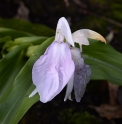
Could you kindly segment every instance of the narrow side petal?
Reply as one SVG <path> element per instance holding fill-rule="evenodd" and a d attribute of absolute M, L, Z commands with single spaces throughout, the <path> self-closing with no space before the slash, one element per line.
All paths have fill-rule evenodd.
<path fill-rule="evenodd" d="M 30 93 L 29 98 L 32 97 L 38 92 L 36 88 L 35 88 L 31 94 Z"/>
<path fill-rule="evenodd" d="M 53 42 L 47 49 L 44 55 L 41 56 L 35 63 L 32 70 L 32 79 L 40 96 L 40 101 L 44 103 L 49 101 L 53 99 L 57 94 L 61 92 L 61 91 L 65 86 L 68 82 L 74 72 L 74 62 L 72 61 L 71 54 L 70 50 L 67 44 L 65 43 L 63 43 Z"/>
<path fill-rule="evenodd" d="M 55 41 L 59 41 L 61 39 L 62 42 L 63 36 L 65 37 L 67 42 L 71 45 L 74 46 L 74 43 L 72 37 L 71 31 L 69 25 L 67 21 L 63 16 L 62 18 L 60 18 L 57 25 L 56 32 Z M 61 37 L 62 34 L 62 39 Z M 60 39 L 59 40 L 59 38 L 60 38 Z"/>
<path fill-rule="evenodd" d="M 68 100 L 66 99 L 72 100 L 71 97 L 71 93 L 73 89 L 74 76 L 74 73 L 73 75 L 70 79 L 67 85 L 66 93 L 65 96 L 64 101 Z"/>

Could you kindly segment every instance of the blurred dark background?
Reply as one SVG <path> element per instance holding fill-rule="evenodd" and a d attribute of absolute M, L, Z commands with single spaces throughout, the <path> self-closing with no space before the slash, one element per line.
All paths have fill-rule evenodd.
<path fill-rule="evenodd" d="M 73 32 L 79 29 L 83 28 L 87 28 L 98 32 L 106 38 L 108 43 L 110 43 L 117 51 L 122 52 L 122 36 L 121 38 L 122 32 L 122 0 L 59 0 L 61 1 L 55 0 L 0 0 L 0 17 L 6 20 L 12 19 L 13 18 L 17 18 L 22 19 L 28 21 L 32 23 L 42 24 L 47 26 L 55 30 L 57 23 L 58 19 L 63 16 L 67 19 L 70 25 Z M 25 115 L 18 124 L 122 124 L 122 112 L 121 108 L 122 104 L 121 96 L 122 92 L 122 88 L 118 86 L 111 84 L 106 81 L 91 81 L 88 85 L 85 94 L 80 103 L 76 103 L 75 100 L 71 101 L 67 100 L 66 102 L 63 101 L 65 93 L 65 89 L 49 103 L 43 104 L 40 102 L 36 103 Z M 2 26 L 1 20 L 0 22 L 0 26 Z M 13 22 L 12 25 L 10 23 L 9 25 L 13 26 Z"/>

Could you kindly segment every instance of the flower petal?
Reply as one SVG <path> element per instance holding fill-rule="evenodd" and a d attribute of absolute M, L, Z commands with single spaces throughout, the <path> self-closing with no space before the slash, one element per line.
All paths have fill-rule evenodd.
<path fill-rule="evenodd" d="M 79 66 L 76 67 L 74 79 L 74 85 L 75 97 L 77 102 L 80 102 L 81 98 L 82 96 L 83 98 L 83 94 L 84 95 L 87 83 L 90 81 L 90 77 L 87 72 L 88 72 L 87 67 L 89 66 L 84 64 L 84 66 L 79 68 Z M 90 70 L 90 67 L 89 68 Z"/>
<path fill-rule="evenodd" d="M 89 65 L 85 65 L 84 63 L 84 59 L 82 57 L 81 59 L 80 51 L 79 49 L 73 48 L 72 50 L 71 48 L 72 57 L 74 61 L 75 65 L 74 81 L 74 86 L 75 98 L 78 103 L 79 101 L 80 103 L 81 97 L 83 97 L 86 87 L 87 83 L 89 82 L 91 73 L 91 69 L 90 69 Z"/>
<path fill-rule="evenodd" d="M 73 89 L 74 76 L 74 73 L 73 75 L 70 79 L 67 85 L 66 94 L 64 100 L 65 102 L 67 99 L 72 100 L 71 97 L 71 93 Z"/>
<path fill-rule="evenodd" d="M 36 88 L 35 88 L 31 94 L 30 93 L 29 98 L 32 97 L 38 92 Z"/>
<path fill-rule="evenodd" d="M 41 56 L 35 63 L 32 70 L 32 78 L 33 82 L 36 86 L 36 88 L 40 96 L 40 101 L 44 103 L 49 101 L 53 99 L 57 94 L 61 92 L 61 91 L 65 86 L 68 82 L 74 72 L 74 62 L 72 61 L 71 54 L 69 47 L 66 43 L 60 43 L 55 41 L 48 47 L 44 55 Z"/>
<path fill-rule="evenodd" d="M 106 41 L 103 36 L 102 36 L 98 33 L 89 29 L 83 29 L 79 30 L 73 33 L 72 35 L 74 42 L 81 44 L 80 45 L 84 44 L 82 45 L 89 45 L 89 40 L 88 42 L 87 38 L 96 39 L 94 40 L 99 40 L 106 43 Z"/>
<path fill-rule="evenodd" d="M 72 37 L 71 31 L 69 25 L 67 21 L 63 16 L 62 18 L 60 18 L 57 25 L 56 32 L 55 41 L 60 41 L 61 43 L 64 39 L 64 36 L 66 40 L 70 45 L 74 46 L 74 43 Z"/>
<path fill-rule="evenodd" d="M 75 42 L 80 44 L 80 45 L 84 44 L 82 45 L 89 45 L 89 42 L 86 36 L 82 31 L 83 30 L 77 30 L 79 31 L 75 31 L 72 35 L 74 43 Z"/>

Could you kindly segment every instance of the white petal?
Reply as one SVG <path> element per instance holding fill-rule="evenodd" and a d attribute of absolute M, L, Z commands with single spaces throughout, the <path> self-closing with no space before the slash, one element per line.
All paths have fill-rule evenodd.
<path fill-rule="evenodd" d="M 69 25 L 67 21 L 64 17 L 63 17 L 59 19 L 57 26 L 56 32 L 55 41 L 62 42 L 64 40 L 64 36 L 66 40 L 70 45 L 74 46 L 74 43 L 72 37 L 71 31 Z"/>
<path fill-rule="evenodd" d="M 36 88 L 35 88 L 31 94 L 30 93 L 29 98 L 32 97 L 38 92 Z"/>
<path fill-rule="evenodd" d="M 71 53 L 69 47 L 66 43 L 53 42 L 47 49 L 44 55 L 39 58 L 35 63 L 32 70 L 32 78 L 33 82 L 36 86 L 36 88 L 40 96 L 40 101 L 44 103 L 49 101 L 53 99 L 56 95 L 60 93 L 61 91 L 65 86 L 68 82 L 74 72 L 74 63 L 72 60 Z"/>
<path fill-rule="evenodd" d="M 82 32 L 83 31 L 79 30 L 77 31 L 72 34 L 73 40 L 75 42 L 80 44 L 80 45 L 84 44 L 82 45 L 89 45 L 89 42 L 87 38 Z"/>
<path fill-rule="evenodd" d="M 77 60 L 81 58 L 81 50 L 78 48 L 71 48 L 71 52 L 73 61 L 76 62 L 77 62 Z"/>
<path fill-rule="evenodd" d="M 71 93 L 73 89 L 74 76 L 74 73 L 73 75 L 70 79 L 67 85 L 66 94 L 64 100 L 65 102 L 67 99 L 72 100 L 71 97 Z"/>
<path fill-rule="evenodd" d="M 89 29 L 82 29 L 77 31 L 72 34 L 74 42 L 81 44 L 80 45 L 84 44 L 82 45 L 89 45 L 89 40 L 88 42 L 87 38 L 96 39 L 94 40 L 99 40 L 106 43 L 106 41 L 103 36 L 102 36 L 98 33 Z"/>

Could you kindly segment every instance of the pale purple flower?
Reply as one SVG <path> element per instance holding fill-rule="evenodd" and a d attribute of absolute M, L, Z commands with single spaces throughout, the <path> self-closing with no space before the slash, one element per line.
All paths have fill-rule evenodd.
<path fill-rule="evenodd" d="M 53 99 L 57 94 L 59 94 L 69 81 L 73 75 L 75 68 L 74 62 L 73 62 L 70 49 L 68 44 L 64 42 L 64 37 L 67 41 L 67 42 L 73 46 L 74 46 L 74 44 L 69 26 L 65 18 L 60 18 L 57 26 L 55 39 L 53 43 L 48 47 L 46 51 L 34 64 L 32 71 L 32 78 L 33 82 L 36 87 L 36 89 L 31 93 L 29 97 L 31 97 L 37 93 L 38 92 L 40 96 L 40 101 L 44 103 L 49 101 Z"/>
<path fill-rule="evenodd" d="M 73 74 L 74 70 L 74 62 L 73 62 L 70 50 L 68 44 L 64 43 L 65 42 L 60 43 L 56 41 L 54 41 L 48 48 L 45 54 L 40 57 L 35 63 L 32 70 L 32 78 L 33 82 L 36 86 L 36 91 L 39 93 L 40 97 L 40 101 L 44 102 L 44 103 L 53 99 L 56 95 L 60 93 L 62 89 L 66 86 L 67 82 L 69 81 Z"/>
<path fill-rule="evenodd" d="M 56 32 L 55 39 L 52 44 L 48 47 L 46 51 L 34 64 L 32 70 L 32 80 L 35 86 L 36 86 L 35 90 L 28 96 L 30 97 L 34 96 L 37 92 L 39 94 L 41 102 L 45 103 L 51 100 L 62 91 L 62 90 L 67 84 L 66 96 L 65 94 L 64 102 L 68 99 L 72 100 L 71 98 L 71 94 L 74 85 L 74 88 L 75 98 L 77 102 L 80 102 L 81 98 L 85 92 L 86 86 L 90 79 L 91 71 L 90 67 L 84 63 L 84 59 L 82 55 L 81 56 L 82 48 L 82 44 L 85 45 L 89 45 L 88 39 L 86 38 L 90 38 L 104 40 L 102 36 L 95 32 L 91 30 L 87 29 L 78 30 L 72 34 L 69 26 L 68 23 L 64 17 L 63 17 L 59 19 L 57 26 Z M 76 48 L 75 49 L 74 42 L 78 43 L 80 45 L 80 49 Z"/>

